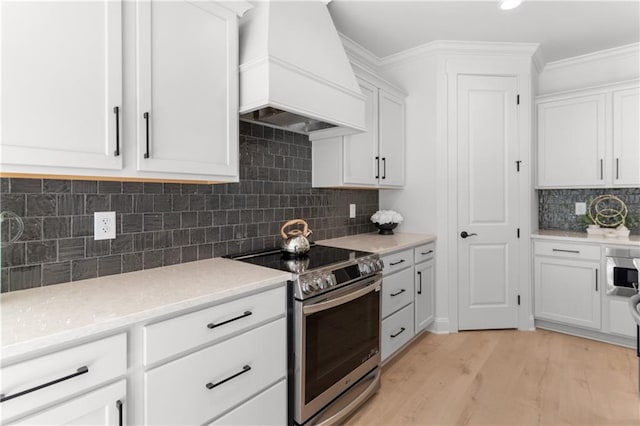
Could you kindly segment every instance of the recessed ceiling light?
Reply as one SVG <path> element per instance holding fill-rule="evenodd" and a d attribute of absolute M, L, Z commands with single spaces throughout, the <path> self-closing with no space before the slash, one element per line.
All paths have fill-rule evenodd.
<path fill-rule="evenodd" d="M 519 6 L 520 5 L 522 0 L 502 0 L 500 4 L 500 8 L 503 10 L 510 10 L 515 8 Z"/>

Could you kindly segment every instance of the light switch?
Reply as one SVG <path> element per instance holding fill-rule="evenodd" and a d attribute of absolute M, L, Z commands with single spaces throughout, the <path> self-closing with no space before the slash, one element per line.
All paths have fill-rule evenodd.
<path fill-rule="evenodd" d="M 584 202 L 576 202 L 575 205 L 575 214 L 578 215 L 585 215 L 586 213 L 586 203 Z"/>

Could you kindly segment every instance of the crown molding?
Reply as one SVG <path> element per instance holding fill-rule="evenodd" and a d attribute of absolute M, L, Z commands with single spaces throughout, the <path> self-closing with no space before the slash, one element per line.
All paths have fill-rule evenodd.
<path fill-rule="evenodd" d="M 640 54 L 640 43 L 634 43 L 590 53 L 565 59 L 550 62 L 544 67 L 544 71 L 554 70 L 560 68 L 583 65 L 590 62 L 615 59 Z"/>
<path fill-rule="evenodd" d="M 361 68 L 376 68 L 381 66 L 381 59 L 370 51 L 358 43 L 354 41 L 342 33 L 338 32 L 339 37 L 347 54 L 353 62 L 357 63 Z"/>

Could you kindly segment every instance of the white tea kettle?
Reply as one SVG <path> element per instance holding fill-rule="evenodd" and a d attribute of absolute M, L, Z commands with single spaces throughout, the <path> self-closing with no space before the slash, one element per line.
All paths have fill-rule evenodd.
<path fill-rule="evenodd" d="M 303 219 L 295 219 L 287 222 L 283 225 L 280 232 L 283 239 L 282 246 L 282 251 L 289 254 L 297 255 L 301 255 L 308 252 L 310 249 L 310 244 L 307 238 L 312 232 L 308 227 L 308 224 Z M 297 229 L 293 229 L 289 231 L 285 232 L 288 227 L 299 224 L 303 226 L 303 230 Z"/>

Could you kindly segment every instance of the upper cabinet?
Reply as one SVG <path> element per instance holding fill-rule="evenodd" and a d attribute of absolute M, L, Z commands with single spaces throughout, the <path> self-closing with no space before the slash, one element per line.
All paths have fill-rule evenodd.
<path fill-rule="evenodd" d="M 234 13 L 212 2 L 162 1 L 138 2 L 137 79 L 139 85 L 137 101 L 137 169 L 143 171 L 223 176 L 235 177 L 238 167 L 238 33 Z"/>
<path fill-rule="evenodd" d="M 373 83 L 358 77 L 361 93 L 366 96 L 365 121 L 367 131 L 346 136 L 321 139 L 312 138 L 312 187 L 385 188 L 400 188 L 404 186 L 405 166 L 405 130 L 404 97 L 400 92 L 379 81 Z"/>
<path fill-rule="evenodd" d="M 109 1 L 90 2 L 34 2 L 2 1 L 2 7 L 2 168 L 5 173 L 49 174 L 144 179 L 216 181 L 238 181 L 238 17 L 251 6 L 244 2 L 139 0 L 135 2 Z M 128 14 L 136 19 L 122 20 Z"/>
<path fill-rule="evenodd" d="M 122 5 L 120 1 L 105 0 L 88 2 L 51 2 L 5 1 L 0 2 L 2 52 L 1 73 L 1 139 L 0 143 L 2 168 L 7 171 L 7 165 L 21 165 L 34 166 L 33 171 L 54 167 L 120 170 L 124 164 L 118 148 L 122 108 Z"/>
<path fill-rule="evenodd" d="M 624 187 L 640 185 L 640 90 L 637 83 L 624 85 L 611 86 L 555 95 L 548 95 L 538 98 L 538 188 L 565 188 Z"/>

